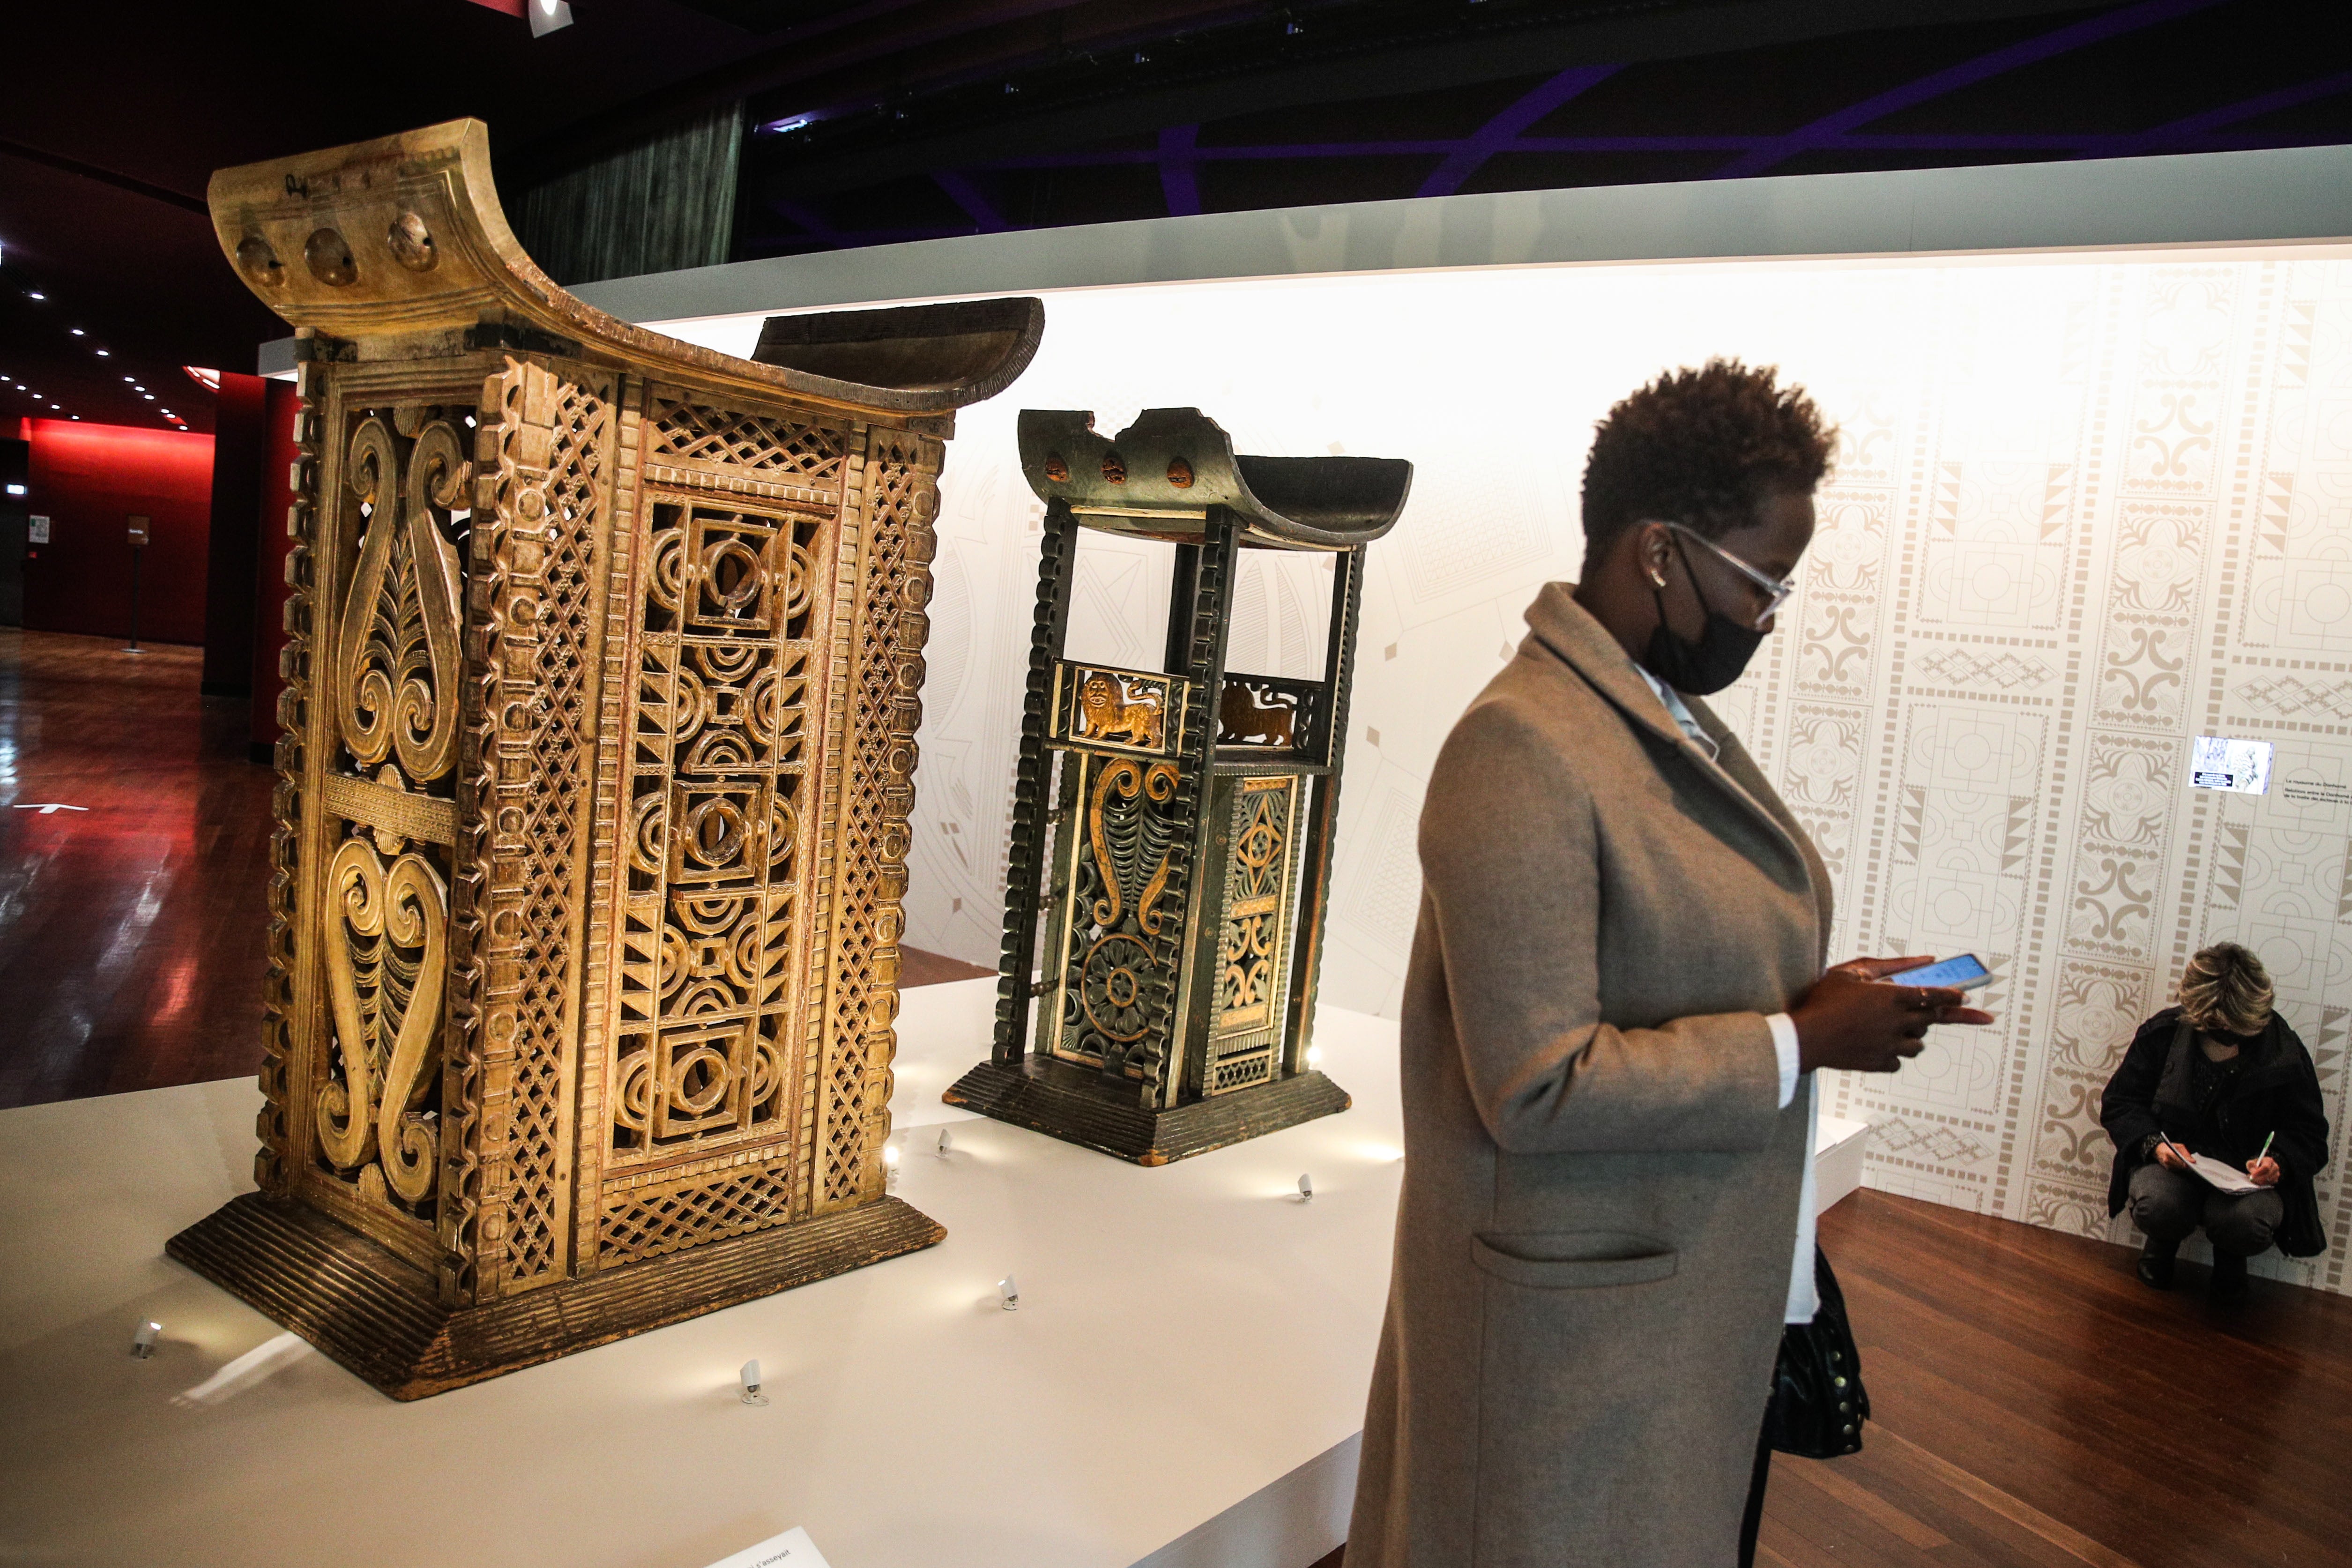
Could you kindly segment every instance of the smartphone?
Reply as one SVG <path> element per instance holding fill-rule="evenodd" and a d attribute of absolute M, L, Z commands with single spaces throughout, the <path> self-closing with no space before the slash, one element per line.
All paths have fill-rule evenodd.
<path fill-rule="evenodd" d="M 1947 958 L 1916 968 L 1885 977 L 1889 982 L 1916 987 L 1955 988 L 1965 991 L 1988 984 L 1993 976 L 1976 956 L 1969 954 Z"/>

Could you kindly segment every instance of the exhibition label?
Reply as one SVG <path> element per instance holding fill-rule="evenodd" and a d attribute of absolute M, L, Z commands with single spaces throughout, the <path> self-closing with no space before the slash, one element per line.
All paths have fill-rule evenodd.
<path fill-rule="evenodd" d="M 2269 742 L 2199 736 L 2193 745 L 2191 778 L 2193 787 L 2259 794 L 2266 793 L 2273 747 Z"/>

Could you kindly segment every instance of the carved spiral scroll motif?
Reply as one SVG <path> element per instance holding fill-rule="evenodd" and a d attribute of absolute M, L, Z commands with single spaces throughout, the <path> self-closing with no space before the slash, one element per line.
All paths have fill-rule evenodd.
<path fill-rule="evenodd" d="M 394 755 L 411 779 L 423 781 L 446 776 L 455 761 L 457 716 L 459 565 L 448 535 L 448 515 L 470 484 L 470 469 L 455 429 L 444 420 L 425 424 L 414 441 L 404 440 L 379 417 L 363 420 L 352 434 L 345 470 L 359 498 L 363 529 L 350 588 L 343 605 L 336 658 L 335 718 L 342 743 L 362 768 L 371 769 Z"/>
<path fill-rule="evenodd" d="M 1123 911 L 1132 910 L 1136 925 L 1146 936 L 1158 933 L 1161 916 L 1157 904 L 1169 876 L 1165 818 L 1137 806 L 1139 793 L 1154 805 L 1165 806 L 1173 797 L 1178 778 L 1173 764 L 1159 763 L 1146 768 L 1124 758 L 1109 760 L 1099 772 L 1088 816 L 1088 831 L 1097 866 L 1102 872 L 1103 893 L 1092 910 L 1097 923 L 1107 928 L 1118 925 Z"/>
<path fill-rule="evenodd" d="M 1177 765 L 1106 754 L 1083 754 L 1086 783 L 1073 869 L 1073 925 L 1063 964 L 1061 1016 L 1052 1049 L 1055 1054 L 1108 1071 L 1124 1071 L 1128 1053 L 1164 1026 L 1172 977 L 1150 942 L 1177 911 L 1163 906 L 1172 873 L 1173 803 L 1181 781 Z"/>
<path fill-rule="evenodd" d="M 376 1174 L 405 1203 L 415 1205 L 431 1195 L 438 1175 L 437 1127 L 417 1110 L 433 1086 L 433 1045 L 439 1030 L 447 948 L 447 889 L 435 869 L 415 851 L 396 854 L 389 865 L 365 837 L 346 839 L 329 866 L 329 883 L 337 918 L 326 947 L 329 985 L 341 1077 L 330 1077 L 318 1092 L 319 1138 L 328 1160 L 341 1171 L 359 1170 L 363 1190 Z"/>

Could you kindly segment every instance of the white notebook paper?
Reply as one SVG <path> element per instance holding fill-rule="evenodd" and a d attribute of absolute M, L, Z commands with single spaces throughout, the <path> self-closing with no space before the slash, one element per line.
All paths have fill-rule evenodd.
<path fill-rule="evenodd" d="M 2216 1189 L 2228 1194 L 2242 1195 L 2260 1192 L 2267 1189 L 2250 1179 L 2244 1172 L 2210 1156 L 2196 1155 L 2190 1156 L 2195 1173 Z"/>

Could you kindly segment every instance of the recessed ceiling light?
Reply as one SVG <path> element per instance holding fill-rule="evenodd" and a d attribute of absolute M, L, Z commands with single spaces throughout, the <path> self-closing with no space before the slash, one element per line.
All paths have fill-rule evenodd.
<path fill-rule="evenodd" d="M 155 394 L 150 393 L 143 394 L 145 401 L 155 401 Z"/>
<path fill-rule="evenodd" d="M 38 291 L 28 291 L 27 298 L 37 301 L 46 299 L 46 295 Z"/>
<path fill-rule="evenodd" d="M 69 329 L 70 335 L 78 337 L 87 336 L 84 329 L 79 328 Z"/>
<path fill-rule="evenodd" d="M 100 357 L 110 357 L 110 351 L 102 348 L 95 349 L 95 353 Z"/>
<path fill-rule="evenodd" d="M 144 393 L 145 390 L 142 385 L 139 385 L 134 382 L 134 391 Z"/>

